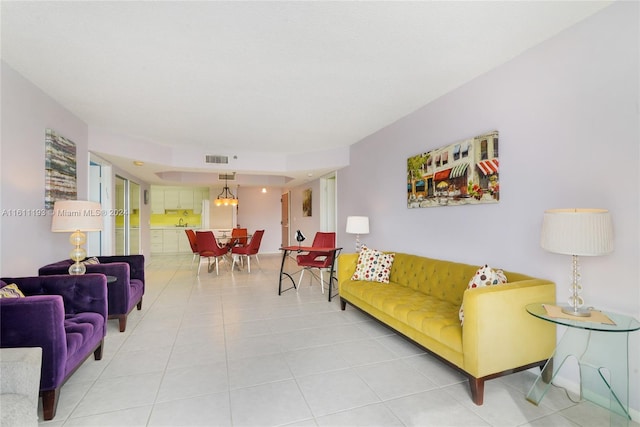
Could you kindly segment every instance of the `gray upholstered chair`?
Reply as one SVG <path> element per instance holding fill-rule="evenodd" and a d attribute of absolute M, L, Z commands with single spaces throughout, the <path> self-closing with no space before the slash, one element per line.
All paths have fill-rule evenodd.
<path fill-rule="evenodd" d="M 40 385 L 42 354 L 42 347 L 20 347 L 16 348 L 0 348 L 0 394 L 0 426 L 38 426 L 38 400 Z"/>

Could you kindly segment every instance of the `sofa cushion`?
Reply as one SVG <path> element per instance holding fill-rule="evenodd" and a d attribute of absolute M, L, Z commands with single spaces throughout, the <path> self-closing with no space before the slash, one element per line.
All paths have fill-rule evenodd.
<path fill-rule="evenodd" d="M 367 311 L 387 323 L 389 319 L 394 319 L 390 325 L 408 336 L 419 341 L 423 341 L 413 333 L 418 331 L 425 336 L 440 343 L 454 352 L 462 354 L 462 335 L 460 323 L 457 317 L 458 306 L 440 298 L 427 295 L 414 289 L 391 282 L 386 286 L 381 286 L 376 283 L 361 281 L 349 281 L 341 283 L 341 292 L 350 294 L 352 300 L 359 300 L 374 309 Z M 375 312 L 379 313 L 388 318 L 380 318 Z"/>
<path fill-rule="evenodd" d="M 494 270 L 487 264 L 479 268 L 469 282 L 468 289 L 472 289 L 507 283 L 507 278 L 502 270 Z M 462 304 L 459 310 L 459 318 L 462 326 L 464 322 L 464 309 Z"/>
<path fill-rule="evenodd" d="M 395 254 L 391 253 L 386 253 L 368 248 L 363 244 L 357 263 L 357 266 L 351 280 L 373 281 L 383 283 L 389 283 L 389 276 L 394 259 Z"/>
<path fill-rule="evenodd" d="M 64 326 L 67 343 L 67 352 L 70 358 L 80 349 L 98 332 L 103 328 L 104 318 L 97 313 L 86 312 L 73 315 L 65 315 Z"/>
<path fill-rule="evenodd" d="M 5 286 L 0 289 L 0 298 L 22 298 L 26 296 L 20 291 L 20 290 L 16 284 L 10 284 Z"/>

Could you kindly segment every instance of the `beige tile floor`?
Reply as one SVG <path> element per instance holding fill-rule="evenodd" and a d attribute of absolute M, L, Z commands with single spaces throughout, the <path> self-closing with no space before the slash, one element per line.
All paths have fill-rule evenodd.
<path fill-rule="evenodd" d="M 63 387 L 56 418 L 41 425 L 55 426 L 497 426 L 608 426 L 608 412 L 587 402 L 576 404 L 560 389 L 553 387 L 538 407 L 528 403 L 524 395 L 535 379 L 534 373 L 526 372 L 487 382 L 483 407 L 472 404 L 466 379 L 350 306 L 342 313 L 337 298 L 329 303 L 315 280 L 311 285 L 306 276 L 299 293 L 292 289 L 278 297 L 277 282 L 280 254 L 264 254 L 259 269 L 255 262 L 250 275 L 245 271 L 230 272 L 228 265 L 224 265 L 219 276 L 207 273 L 203 265 L 200 277 L 196 277 L 190 255 L 151 257 L 146 268 L 146 291 L 142 311 L 132 313 L 125 333 L 118 333 L 117 320 L 109 321 L 103 361 L 87 360 Z"/>

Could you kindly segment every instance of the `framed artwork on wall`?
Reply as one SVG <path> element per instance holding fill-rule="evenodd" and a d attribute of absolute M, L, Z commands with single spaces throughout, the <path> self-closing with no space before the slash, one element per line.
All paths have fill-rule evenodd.
<path fill-rule="evenodd" d="M 309 187 L 309 189 L 304 190 L 303 195 L 302 208 L 304 217 L 311 217 L 312 215 L 312 191 Z"/>
<path fill-rule="evenodd" d="M 46 129 L 45 136 L 45 209 L 52 210 L 56 200 L 77 200 L 77 176 L 76 153 L 76 144 L 72 141 L 58 134 L 54 131 L 50 129 Z"/>
<path fill-rule="evenodd" d="M 499 160 L 499 142 L 498 131 L 496 130 L 407 158 L 407 208 L 420 208 L 474 204 L 498 203 L 500 199 Z"/>

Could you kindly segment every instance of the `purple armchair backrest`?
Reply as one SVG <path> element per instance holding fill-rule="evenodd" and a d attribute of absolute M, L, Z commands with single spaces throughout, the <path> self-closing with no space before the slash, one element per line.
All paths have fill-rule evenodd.
<path fill-rule="evenodd" d="M 86 273 L 99 273 L 117 278 L 116 280 L 108 285 L 109 314 L 121 314 L 128 313 L 133 305 L 137 303 L 141 295 L 144 294 L 144 255 L 129 255 L 127 256 L 101 256 L 97 257 L 101 264 L 90 264 L 86 266 Z M 68 274 L 67 270 L 73 261 L 67 259 L 41 267 L 37 273 L 41 276 L 60 274 Z M 139 281 L 141 289 L 138 289 L 139 295 L 132 296 L 131 281 L 134 280 Z"/>

